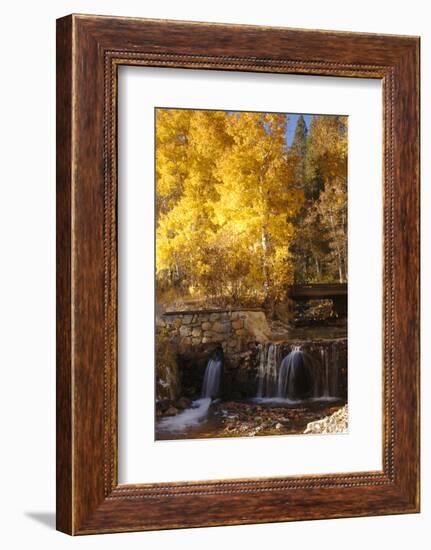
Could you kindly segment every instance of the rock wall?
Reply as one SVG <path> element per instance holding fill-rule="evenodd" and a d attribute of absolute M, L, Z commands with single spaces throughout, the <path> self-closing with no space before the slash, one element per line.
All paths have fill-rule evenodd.
<path fill-rule="evenodd" d="M 324 365 L 328 365 L 331 381 L 337 373 L 332 385 L 337 387 L 336 395 L 344 398 L 347 394 L 347 340 L 281 341 L 273 342 L 270 328 L 263 310 L 201 310 L 197 311 L 179 311 L 159 314 L 156 320 L 158 349 L 156 362 L 163 381 L 176 380 L 176 384 L 168 384 L 177 398 L 180 387 L 182 396 L 193 399 L 200 395 L 205 371 L 208 361 L 217 346 L 222 346 L 224 357 L 222 374 L 221 395 L 222 399 L 240 399 L 256 396 L 258 380 L 258 372 L 262 359 L 262 350 L 266 350 L 271 346 L 277 348 L 277 364 L 297 345 L 312 357 L 316 367 L 316 372 L 323 381 Z M 174 350 L 179 376 L 171 375 L 172 368 L 166 373 L 166 363 L 172 364 L 164 356 L 163 350 L 168 347 Z M 159 396 L 166 396 L 165 388 L 160 388 Z M 336 371 L 331 367 L 337 363 Z"/>
<path fill-rule="evenodd" d="M 260 310 L 234 310 L 230 311 L 202 310 L 198 311 L 171 312 L 160 315 L 157 320 L 157 326 L 166 332 L 170 340 L 178 342 L 179 346 L 183 348 L 197 348 L 211 344 L 218 344 L 222 346 L 225 353 L 237 353 L 246 348 L 248 342 L 266 342 L 270 337 L 271 332 L 264 312 Z"/>

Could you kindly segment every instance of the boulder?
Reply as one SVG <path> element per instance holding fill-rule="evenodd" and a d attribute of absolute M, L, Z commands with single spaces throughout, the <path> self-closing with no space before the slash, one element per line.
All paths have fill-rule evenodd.
<path fill-rule="evenodd" d="M 229 333 L 231 329 L 230 324 L 231 323 L 225 322 L 215 322 L 212 327 L 212 330 L 217 333 Z"/>
<path fill-rule="evenodd" d="M 182 397 L 175 402 L 175 407 L 182 410 L 190 407 L 192 403 L 192 400 L 185 397 Z"/>
<path fill-rule="evenodd" d="M 172 324 L 174 327 L 174 328 L 178 329 L 181 325 L 182 324 L 182 320 L 179 318 L 175 318 L 172 323 Z"/>
<path fill-rule="evenodd" d="M 182 323 L 183 325 L 187 325 L 191 323 L 193 318 L 193 315 L 184 315 L 182 318 Z"/>
<path fill-rule="evenodd" d="M 178 413 L 178 409 L 176 407 L 172 406 L 171 406 L 164 412 L 164 416 L 174 416 Z"/>
<path fill-rule="evenodd" d="M 246 311 L 245 314 L 244 326 L 247 331 L 257 342 L 261 343 L 265 343 L 270 339 L 271 335 L 271 330 L 267 321 L 265 313 L 262 311 Z"/>
<path fill-rule="evenodd" d="M 181 326 L 180 330 L 179 332 L 181 337 L 191 336 L 190 335 L 192 334 L 192 329 L 189 327 L 185 326 Z"/>
<path fill-rule="evenodd" d="M 166 403 L 165 399 L 175 399 L 180 395 L 181 387 L 180 374 L 177 362 L 176 348 L 170 340 L 160 334 L 157 334 L 156 341 L 156 355 L 155 359 L 156 373 L 156 398 L 159 402 Z"/>

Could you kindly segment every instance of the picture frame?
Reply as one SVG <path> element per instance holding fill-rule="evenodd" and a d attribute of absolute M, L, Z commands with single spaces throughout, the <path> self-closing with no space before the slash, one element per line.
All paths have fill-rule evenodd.
<path fill-rule="evenodd" d="M 419 37 L 369 34 L 81 15 L 71 15 L 57 20 L 57 530 L 73 535 L 100 533 L 408 513 L 419 512 Z M 383 413 L 382 470 L 376 471 L 255 478 L 213 479 L 208 481 L 164 482 L 128 485 L 118 483 L 118 464 L 117 243 L 117 74 L 119 65 L 174 68 L 380 79 L 383 86 L 383 307 Z"/>

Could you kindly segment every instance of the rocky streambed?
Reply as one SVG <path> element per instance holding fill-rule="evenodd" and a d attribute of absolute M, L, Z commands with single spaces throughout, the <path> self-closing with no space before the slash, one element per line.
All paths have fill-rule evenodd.
<path fill-rule="evenodd" d="M 310 425 L 319 421 L 324 421 L 340 411 L 344 411 L 344 402 L 339 401 L 311 400 L 298 404 L 292 403 L 282 400 L 225 401 L 217 400 L 206 404 L 204 414 L 199 415 L 199 411 L 203 411 L 203 399 L 190 403 L 190 408 L 180 408 L 187 403 L 164 402 L 163 406 L 159 403 L 156 413 L 156 431 L 158 440 L 187 439 L 223 437 L 235 437 L 267 435 L 285 435 L 307 433 L 319 433 L 316 428 L 312 431 L 307 431 Z M 185 418 L 190 419 L 190 411 L 196 410 L 195 422 L 184 423 L 180 419 Z M 346 423 L 339 431 L 344 431 L 347 426 L 347 412 Z"/>

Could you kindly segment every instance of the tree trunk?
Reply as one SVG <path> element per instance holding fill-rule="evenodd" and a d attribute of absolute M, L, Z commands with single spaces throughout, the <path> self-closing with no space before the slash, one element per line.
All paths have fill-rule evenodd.
<path fill-rule="evenodd" d="M 269 283 L 268 260 L 268 237 L 265 224 L 262 227 L 261 234 L 262 256 L 262 264 L 264 277 L 264 281 L 265 301 L 267 297 L 269 290 Z"/>

